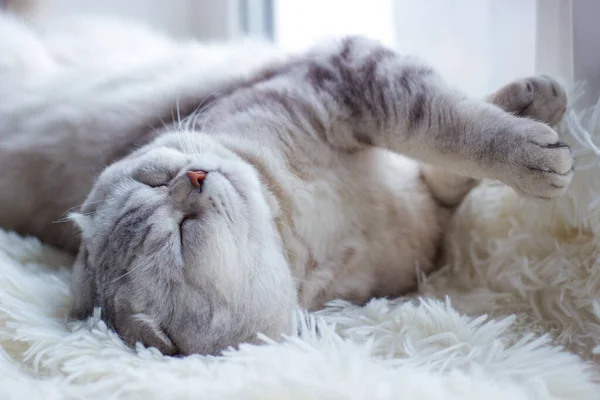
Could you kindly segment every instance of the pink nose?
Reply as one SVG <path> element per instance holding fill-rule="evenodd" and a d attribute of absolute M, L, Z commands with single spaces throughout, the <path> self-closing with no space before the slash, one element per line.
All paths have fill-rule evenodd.
<path fill-rule="evenodd" d="M 198 188 L 201 187 L 202 184 L 206 177 L 206 172 L 204 171 L 199 170 L 197 171 L 188 171 L 186 174 L 188 177 L 192 185 Z"/>

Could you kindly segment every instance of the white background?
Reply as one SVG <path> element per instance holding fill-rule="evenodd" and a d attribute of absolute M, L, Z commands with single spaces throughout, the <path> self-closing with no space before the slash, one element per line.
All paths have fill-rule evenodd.
<path fill-rule="evenodd" d="M 402 53 L 422 57 L 443 73 L 449 81 L 473 95 L 482 95 L 513 79 L 532 74 L 535 68 L 536 0 L 305 0 L 301 1 L 275 0 L 275 30 L 277 41 L 290 48 L 302 48 L 321 38 L 352 33 L 370 36 L 392 46 Z"/>
<path fill-rule="evenodd" d="M 470 94 L 480 96 L 512 79 L 532 74 L 536 71 L 549 72 L 565 80 L 584 79 L 591 82 L 591 91 L 600 91 L 600 0 L 274 0 L 275 38 L 282 45 L 292 50 L 303 48 L 322 38 L 347 34 L 362 34 L 378 39 L 403 53 L 422 57 L 443 73 L 448 80 Z M 155 28 L 179 36 L 193 36 L 205 39 L 221 39 L 235 37 L 239 30 L 239 16 L 237 12 L 237 0 L 40 0 L 50 5 L 48 11 L 57 14 L 81 13 L 112 14 L 144 21 Z M 591 99 L 597 98 L 598 93 L 591 93 Z M 260 4 L 262 0 L 252 0 L 253 4 Z"/>

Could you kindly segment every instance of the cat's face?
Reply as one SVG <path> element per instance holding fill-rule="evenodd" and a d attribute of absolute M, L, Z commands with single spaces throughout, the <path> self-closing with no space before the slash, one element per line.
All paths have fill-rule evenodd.
<path fill-rule="evenodd" d="M 251 166 L 209 137 L 193 134 L 178 133 L 166 135 L 106 169 L 99 177 L 80 213 L 72 216 L 82 232 L 82 243 L 75 267 L 73 280 L 74 316 L 82 318 L 91 314 L 94 307 L 101 307 L 103 319 L 130 344 L 140 341 L 167 354 L 216 354 L 228 346 L 255 340 L 257 333 L 275 336 L 290 329 L 292 314 L 296 306 L 296 295 L 265 189 Z"/>

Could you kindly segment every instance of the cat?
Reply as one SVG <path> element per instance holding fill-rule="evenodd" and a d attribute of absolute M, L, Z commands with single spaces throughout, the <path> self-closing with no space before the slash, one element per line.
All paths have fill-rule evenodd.
<path fill-rule="evenodd" d="M 434 69 L 416 59 L 404 57 L 368 38 L 350 37 L 329 41 L 301 54 L 286 55 L 271 47 L 246 43 L 224 46 L 172 41 L 156 37 L 157 48 L 135 46 L 152 43 L 154 34 L 128 35 L 126 26 L 111 37 L 129 44 L 133 54 L 124 51 L 106 59 L 107 45 L 98 57 L 83 34 L 60 42 L 19 22 L 17 29 L 35 43 L 42 61 L 14 67 L 28 61 L 27 46 L 12 47 L 20 63 L 1 62 L 11 54 L 0 55 L 0 82 L 0 225 L 77 254 L 72 280 L 72 317 L 85 319 L 99 306 L 103 320 L 130 345 L 141 342 L 168 355 L 217 354 L 231 346 L 256 342 L 258 332 L 276 338 L 292 329 L 292 318 L 296 308 L 318 309 L 335 297 L 361 304 L 373 297 L 397 297 L 415 288 L 418 275 L 435 269 L 448 222 L 469 192 L 484 177 L 504 182 L 525 197 L 546 201 L 564 194 L 574 172 L 571 151 L 550 126 L 560 121 L 566 106 L 566 92 L 551 76 L 536 76 L 514 81 L 482 100 L 469 98 L 443 81 Z M 67 223 L 54 223 L 67 213 L 77 230 Z"/>

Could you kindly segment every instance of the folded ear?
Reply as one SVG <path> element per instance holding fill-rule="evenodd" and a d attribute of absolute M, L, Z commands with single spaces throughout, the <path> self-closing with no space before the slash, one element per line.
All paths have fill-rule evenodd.
<path fill-rule="evenodd" d="M 134 345 L 136 341 L 140 341 L 147 347 L 156 347 L 162 354 L 170 356 L 179 354 L 179 350 L 158 323 L 148 314 L 139 313 L 130 316 L 126 324 L 127 325 L 123 330 L 122 337 L 132 345 Z"/>
<path fill-rule="evenodd" d="M 70 316 L 75 319 L 84 319 L 93 314 L 93 293 L 94 289 L 93 284 L 93 279 L 87 265 L 87 251 L 82 244 L 73 267 L 71 284 L 72 304 Z"/>
<path fill-rule="evenodd" d="M 93 301 L 94 293 L 93 276 L 88 265 L 88 253 L 83 243 L 80 247 L 76 260 L 73 267 L 71 282 L 72 306 L 70 316 L 75 319 L 84 319 L 93 314 Z M 75 212 L 71 212 L 66 216 L 83 233 L 89 224 L 88 218 L 85 215 Z"/>

